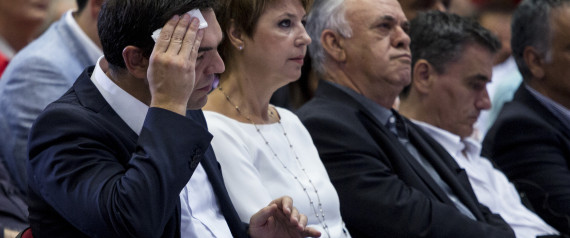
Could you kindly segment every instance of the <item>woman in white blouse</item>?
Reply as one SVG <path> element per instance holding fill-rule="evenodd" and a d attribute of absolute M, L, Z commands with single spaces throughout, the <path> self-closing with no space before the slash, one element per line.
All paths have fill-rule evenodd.
<path fill-rule="evenodd" d="M 275 198 L 285 195 L 291 196 L 300 213 L 307 214 L 309 226 L 319 230 L 323 237 L 350 237 L 344 226 L 340 213 L 338 196 L 321 161 L 309 134 L 296 116 L 289 111 L 269 104 L 270 97 L 279 88 L 299 78 L 308 45 L 311 41 L 304 27 L 305 16 L 312 0 L 222 0 L 223 9 L 215 13 L 225 35 L 219 50 L 226 65 L 226 71 L 221 75 L 219 87 L 210 93 L 207 104 L 204 109 L 210 132 L 215 136 L 212 142 L 216 156 L 222 167 L 224 181 L 235 208 L 243 221 L 247 222 L 252 215 Z"/>

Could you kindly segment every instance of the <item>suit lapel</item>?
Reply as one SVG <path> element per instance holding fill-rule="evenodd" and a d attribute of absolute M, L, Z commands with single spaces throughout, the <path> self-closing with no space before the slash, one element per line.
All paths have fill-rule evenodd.
<path fill-rule="evenodd" d="M 434 140 L 414 125 L 410 121 L 406 120 L 409 130 L 410 141 L 414 144 L 419 152 L 429 161 L 440 176 L 443 181 L 445 181 L 455 194 L 461 201 L 474 215 L 479 220 L 484 220 L 484 217 L 478 207 L 479 203 L 475 195 L 469 182 L 465 171 L 459 167 L 453 158 Z"/>
<path fill-rule="evenodd" d="M 107 102 L 90 79 L 94 69 L 93 65 L 82 72 L 81 74 L 75 82 L 72 89 L 74 89 L 80 104 L 88 109 L 100 114 L 104 117 L 108 119 L 115 125 L 121 129 L 121 131 L 128 132 L 128 136 L 132 143 L 136 144 L 138 136 L 120 117 L 112 108 Z"/>
<path fill-rule="evenodd" d="M 211 145 L 210 145 L 206 151 L 200 163 L 204 169 L 211 184 L 213 189 L 222 213 L 234 237 L 247 237 L 245 227 L 241 221 L 232 203 L 224 184 L 220 165 L 218 163 Z M 202 125 L 207 128 L 207 124 L 204 116 L 202 110 L 194 110 L 192 111 L 188 111 L 187 116 L 191 118 Z"/>
<path fill-rule="evenodd" d="M 377 120 L 365 108 L 360 111 L 369 122 L 364 124 L 373 124 L 375 128 L 368 131 L 378 141 L 379 138 L 386 138 L 386 140 L 380 141 L 379 144 L 390 145 L 387 147 L 390 151 L 389 156 L 395 156 L 399 158 L 404 158 L 405 162 L 412 168 L 417 175 L 426 185 L 430 190 L 439 200 L 452 205 L 453 203 L 441 188 L 433 179 L 421 164 L 408 151 L 399 141 L 399 139 L 383 125 Z M 377 133 L 381 133 L 381 135 L 375 134 Z M 423 152 L 418 149 L 421 154 Z"/>

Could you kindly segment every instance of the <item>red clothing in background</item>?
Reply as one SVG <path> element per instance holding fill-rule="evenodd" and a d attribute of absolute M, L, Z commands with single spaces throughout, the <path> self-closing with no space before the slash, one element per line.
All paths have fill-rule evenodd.
<path fill-rule="evenodd" d="M 0 76 L 2 75 L 8 64 L 9 60 L 7 57 L 5 57 L 0 51 Z"/>

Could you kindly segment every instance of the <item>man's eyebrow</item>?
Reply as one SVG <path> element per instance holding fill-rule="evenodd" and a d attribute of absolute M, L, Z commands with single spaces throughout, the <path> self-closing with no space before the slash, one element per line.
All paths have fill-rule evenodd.
<path fill-rule="evenodd" d="M 377 17 L 373 22 L 373 26 L 375 26 L 382 23 L 387 23 L 391 25 L 393 25 L 397 23 L 397 19 L 390 15 L 385 15 L 383 16 Z"/>
<path fill-rule="evenodd" d="M 478 74 L 474 75 L 471 75 L 473 76 L 469 77 L 470 80 L 481 81 L 485 82 L 490 81 L 490 80 L 491 79 L 486 76 L 482 74 Z"/>
<path fill-rule="evenodd" d="M 198 49 L 198 53 L 202 52 L 207 51 L 213 50 L 213 47 L 201 47 Z"/>
<path fill-rule="evenodd" d="M 387 21 L 391 23 L 396 22 L 396 19 L 392 16 L 388 15 L 384 15 L 386 16 L 382 16 L 377 18 L 377 22 Z"/>

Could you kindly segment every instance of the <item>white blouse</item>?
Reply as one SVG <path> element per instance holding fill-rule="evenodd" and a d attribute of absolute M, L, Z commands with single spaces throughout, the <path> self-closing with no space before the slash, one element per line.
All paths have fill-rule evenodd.
<path fill-rule="evenodd" d="M 277 123 L 258 125 L 259 134 L 253 124 L 239 122 L 216 112 L 204 111 L 207 121 L 209 130 L 214 136 L 212 144 L 217 159 L 221 165 L 225 184 L 233 204 L 243 222 L 249 223 L 251 216 L 277 198 L 286 195 L 292 197 L 294 206 L 309 219 L 307 225 L 320 231 L 323 238 L 328 236 L 323 227 L 327 226 L 331 237 L 350 237 L 344 226 L 340 213 L 339 200 L 338 196 L 319 157 L 318 153 L 309 134 L 296 115 L 285 109 L 276 107 L 281 119 L 281 125 Z M 325 219 L 323 223 L 317 219 L 316 214 L 321 215 L 318 204 L 320 199 Z M 274 158 L 272 150 L 279 156 Z M 288 138 L 293 146 L 290 149 Z M 269 147 L 265 142 L 264 138 L 269 142 Z M 295 155 L 299 157 L 299 164 Z M 305 193 L 302 187 L 307 188 Z M 314 201 L 312 207 L 310 200 Z M 303 167 L 306 173 L 302 172 Z"/>

